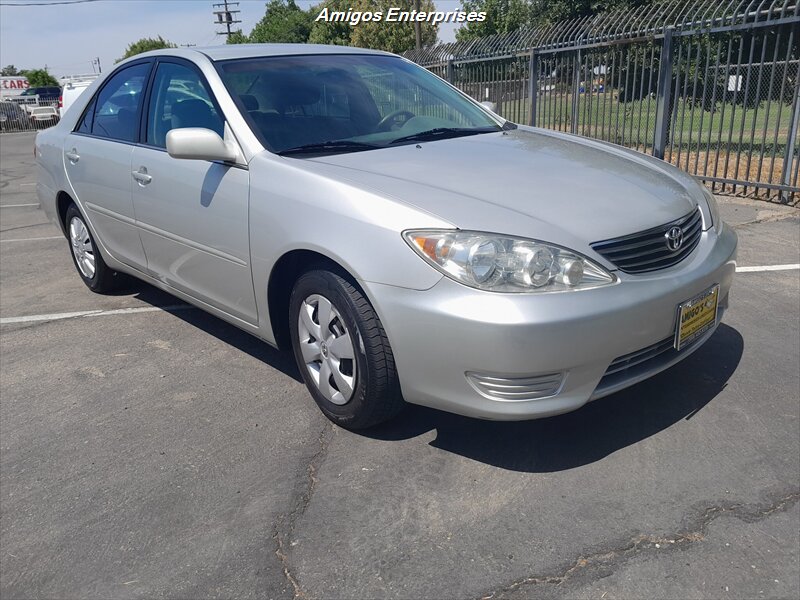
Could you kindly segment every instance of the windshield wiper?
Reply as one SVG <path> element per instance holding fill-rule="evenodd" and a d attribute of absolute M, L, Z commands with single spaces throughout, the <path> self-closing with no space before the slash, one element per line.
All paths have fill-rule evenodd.
<path fill-rule="evenodd" d="M 383 147 L 381 146 L 354 141 L 342 140 L 329 141 L 318 143 L 311 143 L 291 148 L 278 152 L 279 155 L 318 154 L 322 153 L 351 152 L 369 150 Z"/>
<path fill-rule="evenodd" d="M 394 144 L 405 142 L 420 141 L 429 141 L 480 134 L 499 131 L 499 128 L 492 127 L 470 128 L 458 128 L 440 127 L 397 138 L 389 143 Z"/>

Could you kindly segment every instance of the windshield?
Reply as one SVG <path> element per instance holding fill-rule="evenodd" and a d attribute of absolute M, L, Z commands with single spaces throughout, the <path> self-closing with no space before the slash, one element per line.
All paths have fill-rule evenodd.
<path fill-rule="evenodd" d="M 499 131 L 499 124 L 477 106 L 428 71 L 397 57 L 388 56 L 343 54 L 287 56 L 232 60 L 220 63 L 220 72 L 226 86 L 255 132 L 270 150 L 287 155 L 344 153 L 367 150 L 402 144 Z"/>

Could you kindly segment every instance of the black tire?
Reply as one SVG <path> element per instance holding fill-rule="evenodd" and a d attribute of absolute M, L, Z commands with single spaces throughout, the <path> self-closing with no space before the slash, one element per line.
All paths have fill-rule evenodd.
<path fill-rule="evenodd" d="M 314 270 L 306 273 L 298 279 L 291 294 L 289 312 L 292 343 L 295 359 L 308 389 L 322 411 L 331 421 L 342 427 L 353 430 L 364 429 L 393 418 L 406 406 L 402 398 L 391 348 L 385 332 L 377 315 L 371 305 L 358 288 L 341 275 L 325 270 Z M 307 300 L 320 296 L 327 299 L 341 318 L 352 342 L 355 365 L 353 376 L 355 381 L 350 398 L 343 404 L 334 403 L 322 393 L 303 357 L 301 346 L 301 326 L 299 322 L 301 308 Z M 340 326 L 334 316 L 328 327 L 333 336 Z M 329 379 L 337 390 L 335 379 L 332 375 Z"/>
<path fill-rule="evenodd" d="M 74 203 L 67 208 L 65 219 L 65 228 L 67 239 L 70 245 L 70 254 L 78 274 L 89 289 L 96 293 L 107 293 L 117 288 L 122 276 L 107 266 L 98 250 L 94 240 L 82 214 Z M 92 273 L 80 265 L 73 242 L 71 228 L 79 223 L 85 228 L 86 244 L 91 248 L 91 252 L 94 258 L 94 272 Z"/>

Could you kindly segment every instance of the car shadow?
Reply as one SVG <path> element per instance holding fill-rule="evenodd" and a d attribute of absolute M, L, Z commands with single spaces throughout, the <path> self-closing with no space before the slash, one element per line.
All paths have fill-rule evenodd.
<path fill-rule="evenodd" d="M 480 462 L 512 471 L 527 472 L 556 472 L 593 463 L 621 449 L 645 439 L 683 420 L 689 420 L 717 396 L 726 386 L 741 358 L 744 346 L 743 339 L 737 330 L 722 324 L 711 338 L 688 359 L 650 379 L 625 390 L 590 403 L 575 412 L 539 420 L 515 422 L 496 422 L 473 419 L 412 405 L 395 420 L 369 430 L 357 433 L 370 438 L 388 441 L 410 439 L 435 429 L 437 434 L 431 446 Z"/>
<path fill-rule="evenodd" d="M 181 300 L 148 284 L 128 277 L 115 293 L 121 295 L 129 295 L 152 306 L 163 308 L 186 323 L 201 330 L 228 345 L 234 347 L 284 374 L 298 382 L 304 383 L 291 353 L 278 350 L 256 337 L 200 309 L 186 305 L 186 309 L 182 309 L 184 304 Z M 169 308 L 179 306 L 178 310 Z"/>
<path fill-rule="evenodd" d="M 722 323 L 713 336 L 687 359 L 654 377 L 625 390 L 590 403 L 575 412 L 539 420 L 512 422 L 496 422 L 469 418 L 411 404 L 397 418 L 371 429 L 354 433 L 368 438 L 385 441 L 407 440 L 435 430 L 436 436 L 431 445 L 442 450 L 507 470 L 523 472 L 555 472 L 590 464 L 653 435 L 683 420 L 689 420 L 724 390 L 743 355 L 744 340 L 737 330 Z M 176 317 L 302 383 L 302 378 L 290 352 L 280 351 L 232 325 L 199 309 L 170 310 Z M 178 299 L 147 284 L 133 280 L 119 292 L 129 294 L 146 303 L 162 308 L 181 304 Z"/>

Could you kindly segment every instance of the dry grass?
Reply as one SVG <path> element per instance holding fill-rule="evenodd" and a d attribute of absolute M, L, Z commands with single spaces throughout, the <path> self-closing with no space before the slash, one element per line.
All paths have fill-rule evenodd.
<path fill-rule="evenodd" d="M 767 153 L 762 159 L 758 153 L 733 153 L 697 151 L 676 151 L 671 153 L 668 149 L 665 160 L 695 175 L 741 180 L 750 182 L 783 184 L 783 157 L 778 155 L 773 158 Z M 779 199 L 780 192 L 763 188 L 756 189 L 753 183 L 747 186 L 728 184 L 716 184 L 716 187 L 727 193 L 769 199 Z M 790 177 L 793 178 L 796 173 L 793 169 L 798 159 L 796 156 L 790 167 Z M 800 200 L 798 193 L 790 195 L 790 203 Z M 792 185 L 797 186 L 797 179 L 790 180 Z"/>

